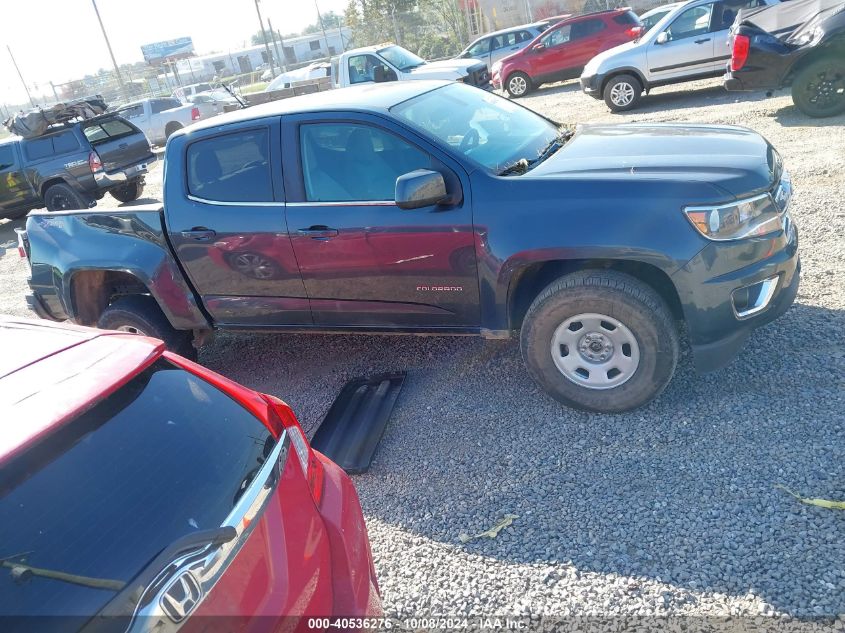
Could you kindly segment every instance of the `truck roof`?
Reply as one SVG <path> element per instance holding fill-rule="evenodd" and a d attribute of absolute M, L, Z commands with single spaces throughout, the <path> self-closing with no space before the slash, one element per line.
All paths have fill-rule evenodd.
<path fill-rule="evenodd" d="M 414 80 L 362 85 L 336 89 L 278 100 L 238 110 L 198 122 L 187 128 L 176 132 L 173 136 L 189 134 L 195 131 L 218 127 L 222 125 L 272 116 L 310 112 L 347 110 L 360 111 L 383 112 L 395 105 L 422 94 L 453 83 L 447 80 Z"/>
<path fill-rule="evenodd" d="M 130 334 L 22 318 L 0 317 L 0 347 L 4 350 L 0 363 L 0 464 L 30 447 L 118 388 L 160 356 L 165 346 L 160 341 Z"/>

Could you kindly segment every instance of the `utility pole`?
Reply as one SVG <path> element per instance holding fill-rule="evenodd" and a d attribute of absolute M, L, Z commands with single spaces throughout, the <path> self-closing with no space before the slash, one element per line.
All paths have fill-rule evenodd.
<path fill-rule="evenodd" d="M 36 107 L 28 88 L 25 82 L 9 45 L 7 45 L 7 49 L 23 86 L 32 107 L 34 108 Z"/>
<path fill-rule="evenodd" d="M 326 46 L 326 55 L 329 59 L 331 56 L 330 48 L 326 33 L 323 22 L 318 5 L 317 0 L 314 0 L 315 7 L 317 14 L 318 19 L 318 23 L 322 32 Z"/>
<path fill-rule="evenodd" d="M 270 50 L 266 32 L 260 11 L 259 4 L 259 0 L 254 0 L 256 10 L 258 15 L 259 23 L 268 61 L 271 71 L 271 75 L 274 75 L 274 58 Z"/>
<path fill-rule="evenodd" d="M 280 53 L 279 48 L 278 42 L 275 35 L 270 18 L 268 16 L 268 26 L 273 43 L 274 51 L 275 51 L 280 70 L 283 73 L 287 71 L 285 61 L 282 53 Z"/>
<path fill-rule="evenodd" d="M 284 46 L 284 40 L 281 34 L 280 30 L 277 29 L 276 34 L 278 38 L 279 45 L 282 52 L 282 58 L 285 69 L 286 69 L 286 64 L 287 60 L 285 55 Z"/>
<path fill-rule="evenodd" d="M 109 52 L 120 88 L 124 100 L 128 101 L 129 99 L 120 71 L 115 58 L 102 20 L 95 0 L 92 0 L 92 4 L 95 12 Z"/>

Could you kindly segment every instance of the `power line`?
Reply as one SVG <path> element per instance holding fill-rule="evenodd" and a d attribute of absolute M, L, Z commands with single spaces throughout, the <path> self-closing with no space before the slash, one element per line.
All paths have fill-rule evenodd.
<path fill-rule="evenodd" d="M 26 84 L 9 45 L 7 45 L 7 49 L 22 84 L 32 107 L 34 108 L 36 107 L 32 97 Z"/>

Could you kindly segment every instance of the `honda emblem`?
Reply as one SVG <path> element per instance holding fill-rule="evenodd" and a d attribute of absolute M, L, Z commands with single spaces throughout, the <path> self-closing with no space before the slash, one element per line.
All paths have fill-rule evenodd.
<path fill-rule="evenodd" d="M 184 571 L 171 582 L 160 598 L 160 606 L 167 616 L 174 622 L 179 622 L 185 619 L 194 609 L 200 601 L 203 595 L 202 589 L 198 582 L 190 571 Z"/>

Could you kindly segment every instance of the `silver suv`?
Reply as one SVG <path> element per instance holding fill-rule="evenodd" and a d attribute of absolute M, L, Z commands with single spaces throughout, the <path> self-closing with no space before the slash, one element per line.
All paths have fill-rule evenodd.
<path fill-rule="evenodd" d="M 780 0 L 691 0 L 674 8 L 638 40 L 612 48 L 592 58 L 584 68 L 580 80 L 582 91 L 597 99 L 603 99 L 609 108 L 615 112 L 633 109 L 638 104 L 642 95 L 653 87 L 724 75 L 725 61 L 730 60 L 729 30 L 740 9 L 775 4 Z"/>
<path fill-rule="evenodd" d="M 466 49 L 457 55 L 458 58 L 474 58 L 485 62 L 489 71 L 495 62 L 524 48 L 550 26 L 542 21 L 531 24 L 517 26 L 486 34 L 472 42 Z"/>

